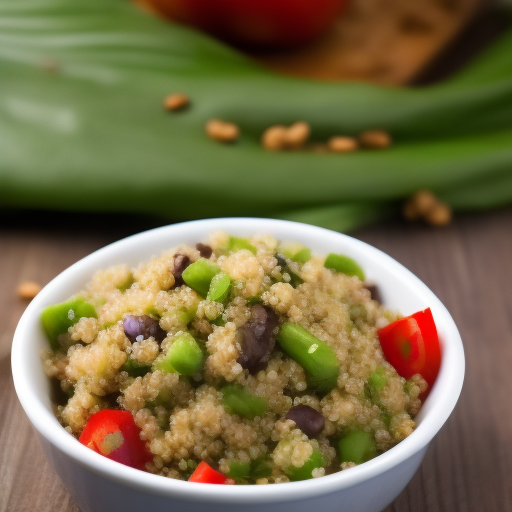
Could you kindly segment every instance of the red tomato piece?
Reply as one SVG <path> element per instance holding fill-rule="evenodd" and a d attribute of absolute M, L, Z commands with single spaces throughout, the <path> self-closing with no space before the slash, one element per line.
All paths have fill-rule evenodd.
<path fill-rule="evenodd" d="M 194 482 L 202 483 L 219 484 L 225 484 L 227 480 L 227 477 L 221 473 L 215 470 L 205 462 L 201 461 L 193 473 L 187 481 Z"/>
<path fill-rule="evenodd" d="M 407 379 L 416 374 L 420 374 L 428 384 L 428 389 L 423 398 L 428 394 L 436 379 L 441 363 L 441 351 L 436 326 L 430 308 L 428 308 L 409 316 L 398 320 L 377 331 L 380 343 L 387 361 L 395 368 L 398 374 Z"/>
<path fill-rule="evenodd" d="M 129 411 L 113 410 L 100 410 L 90 417 L 78 441 L 96 452 L 110 459 L 134 468 L 143 470 L 146 463 L 153 459 L 144 441 L 140 439 L 140 429 L 135 423 L 132 415 Z"/>
<path fill-rule="evenodd" d="M 147 4 L 164 16 L 186 24 L 192 25 L 228 41 L 248 46 L 263 48 L 283 48 L 296 46 L 312 39 L 322 33 L 334 20 L 349 0 L 153 0 L 137 0 L 143 4 Z"/>

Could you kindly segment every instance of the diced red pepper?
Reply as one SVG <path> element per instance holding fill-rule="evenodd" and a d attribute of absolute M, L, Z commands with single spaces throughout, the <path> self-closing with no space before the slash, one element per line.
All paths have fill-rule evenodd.
<path fill-rule="evenodd" d="M 428 384 L 428 390 L 420 398 L 425 398 L 435 382 L 441 363 L 441 351 L 436 326 L 430 308 L 428 308 L 409 316 L 398 320 L 377 331 L 380 343 L 387 361 L 395 368 L 398 374 L 407 379 L 416 374 L 420 374 Z"/>
<path fill-rule="evenodd" d="M 110 459 L 134 468 L 144 470 L 146 463 L 153 459 L 144 441 L 140 439 L 140 429 L 135 423 L 132 415 L 129 411 L 113 410 L 101 410 L 90 417 L 79 439 L 81 443 L 98 453 Z"/>
<path fill-rule="evenodd" d="M 226 484 L 227 477 L 221 473 L 215 470 L 205 462 L 200 462 L 188 481 L 193 482 L 203 483 L 218 484 Z"/>

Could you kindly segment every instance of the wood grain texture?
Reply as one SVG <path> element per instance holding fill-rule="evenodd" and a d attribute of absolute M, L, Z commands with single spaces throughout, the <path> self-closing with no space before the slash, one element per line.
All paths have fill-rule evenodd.
<path fill-rule="evenodd" d="M 466 378 L 461 398 L 452 416 L 434 441 L 423 464 L 406 489 L 384 512 L 512 512 L 512 409 L 509 404 L 512 385 L 512 208 L 488 214 L 458 216 L 452 225 L 444 229 L 433 229 L 422 226 L 410 226 L 398 221 L 358 231 L 355 236 L 385 251 L 409 268 L 432 289 L 450 310 L 461 332 L 467 357 Z M 74 217 L 73 224 L 58 228 L 40 221 L 37 225 L 26 219 L 14 224 L 4 221 L 0 223 L 0 384 L 1 396 L 0 419 L 0 512 L 79 512 L 64 488 L 45 460 L 34 433 L 15 396 L 10 369 L 10 348 L 15 326 L 27 303 L 15 296 L 18 283 L 28 279 L 45 284 L 70 264 L 103 245 L 151 225 L 123 223 L 120 219 L 90 227 L 90 217 Z M 101 227 L 113 224 L 120 226 L 115 232 Z"/>

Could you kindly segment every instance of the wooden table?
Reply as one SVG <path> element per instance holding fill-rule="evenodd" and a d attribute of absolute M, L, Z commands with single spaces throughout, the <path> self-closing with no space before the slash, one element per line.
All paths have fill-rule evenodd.
<path fill-rule="evenodd" d="M 512 410 L 511 406 L 512 366 L 512 208 L 492 213 L 458 215 L 451 227 L 434 229 L 419 225 L 410 226 L 399 220 L 357 231 L 354 235 L 388 253 L 406 266 L 428 285 L 450 310 L 461 332 L 466 352 L 466 378 L 461 398 L 453 414 L 433 443 L 423 464 L 408 486 L 385 512 L 512 512 Z M 77 508 L 44 457 L 32 429 L 15 395 L 10 369 L 10 347 L 16 324 L 26 305 L 16 294 L 17 284 L 24 280 L 33 279 L 45 284 L 70 264 L 106 244 L 127 235 L 157 225 L 152 222 L 120 217 L 109 217 L 106 222 L 100 222 L 101 217 L 88 217 L 52 215 L 16 217 L 5 216 L 0 225 L 0 326 L 0 385 L 2 400 L 0 411 L 0 512 L 78 512 Z M 118 228 L 108 231 L 109 220 Z"/>

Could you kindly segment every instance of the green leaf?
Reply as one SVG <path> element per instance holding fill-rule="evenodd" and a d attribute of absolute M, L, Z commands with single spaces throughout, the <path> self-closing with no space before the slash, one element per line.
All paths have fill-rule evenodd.
<path fill-rule="evenodd" d="M 395 202 L 423 187 L 450 198 L 463 184 L 505 179 L 512 171 L 512 82 L 509 54 L 512 31 L 458 77 L 439 85 L 416 89 L 380 87 L 366 84 L 317 82 L 274 75 L 228 47 L 199 32 L 155 18 L 125 0 L 0 0 L 0 203 L 5 207 L 27 207 L 65 210 L 138 212 L 160 214 L 175 220 L 230 215 L 271 216 L 301 220 L 344 231 L 379 218 L 395 208 Z M 368 128 L 384 128 L 392 134 L 396 144 L 387 151 L 360 151 L 348 155 L 305 152 L 266 153 L 259 144 L 262 131 L 272 124 L 289 124 L 301 118 L 311 123 L 314 140 L 325 140 L 333 134 L 355 135 Z M 206 138 L 203 125 L 210 118 L 226 119 L 240 125 L 242 136 L 236 144 L 226 146 Z M 485 202 L 470 193 L 453 203 L 468 208 L 512 202 L 512 189 L 489 185 Z M 179 90 L 191 97 L 191 108 L 177 115 L 161 108 L 164 96 Z"/>

